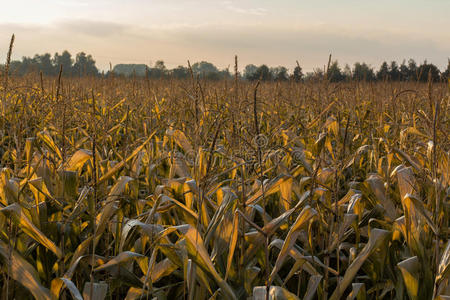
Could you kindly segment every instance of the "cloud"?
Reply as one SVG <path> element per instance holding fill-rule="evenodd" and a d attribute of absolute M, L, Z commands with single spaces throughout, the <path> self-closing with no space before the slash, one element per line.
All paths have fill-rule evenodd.
<path fill-rule="evenodd" d="M 87 1 L 83 1 L 79 0 L 75 1 L 70 1 L 64 0 L 66 1 L 55 1 L 54 5 L 56 5 L 66 7 L 85 7 L 89 6 L 89 2 Z"/>
<path fill-rule="evenodd" d="M 267 15 L 268 11 L 267 9 L 258 7 L 259 8 L 244 8 L 236 6 L 232 1 L 223 1 L 222 4 L 225 8 L 231 11 L 241 14 L 253 15 L 258 16 L 263 16 Z"/>
<path fill-rule="evenodd" d="M 57 27 L 63 30 L 68 31 L 72 33 L 81 34 L 96 37 L 108 37 L 108 36 L 124 34 L 132 30 L 132 26 L 113 22 L 99 21 L 94 21 L 82 19 L 71 19 L 73 20 L 61 21 L 56 23 L 53 27 Z"/>
<path fill-rule="evenodd" d="M 306 72 L 327 63 L 329 53 L 342 64 L 366 61 L 377 69 L 383 60 L 395 60 L 401 62 L 402 59 L 414 58 L 419 63 L 426 59 L 441 68 L 446 68 L 450 44 L 444 39 L 434 39 L 402 33 L 394 33 L 380 30 L 360 32 L 346 28 L 330 27 L 320 25 L 305 27 L 258 25 L 239 25 L 204 23 L 200 24 L 178 23 L 140 27 L 136 25 L 116 22 L 87 21 L 79 19 L 56 22 L 50 25 L 30 26 L 11 24 L 0 24 L 0 61 L 4 61 L 11 33 L 16 33 L 16 41 L 13 54 L 16 59 L 24 55 L 29 56 L 39 53 L 60 51 L 67 49 L 73 54 L 82 51 L 92 54 L 101 68 L 107 69 L 110 61 L 114 64 L 124 62 L 137 62 L 148 63 L 162 58 L 170 67 L 185 63 L 189 59 L 193 62 L 207 59 L 222 68 L 232 64 L 234 55 L 238 54 L 240 67 L 250 63 L 259 64 L 265 63 L 272 66 L 284 65 L 292 68 L 298 59 Z"/>
<path fill-rule="evenodd" d="M 333 59 L 338 59 L 342 65 L 347 62 L 351 64 L 358 61 L 370 63 L 375 67 L 379 66 L 383 60 L 396 60 L 401 62 L 402 59 L 414 58 L 419 62 L 427 59 L 442 68 L 446 66 L 450 46 L 430 39 L 386 32 L 368 34 L 346 31 L 341 28 L 327 29 L 321 26 L 300 28 L 284 27 L 275 28 L 268 26 L 238 26 L 218 27 L 210 26 L 193 30 L 180 28 L 165 34 L 173 38 L 182 49 L 197 48 L 199 53 L 210 56 L 215 55 L 221 58 L 224 66 L 236 54 L 240 55 L 240 60 L 249 63 L 292 66 L 297 59 L 301 61 L 304 67 L 308 69 L 326 64 L 329 54 L 333 53 Z"/>

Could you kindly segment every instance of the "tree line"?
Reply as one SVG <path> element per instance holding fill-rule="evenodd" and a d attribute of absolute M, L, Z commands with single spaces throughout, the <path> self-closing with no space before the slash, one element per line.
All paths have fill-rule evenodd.
<path fill-rule="evenodd" d="M 56 53 L 52 56 L 48 53 L 41 55 L 37 54 L 33 57 L 23 57 L 21 61 L 17 60 L 10 63 L 10 71 L 12 74 L 22 76 L 30 72 L 41 72 L 45 75 L 52 76 L 58 75 L 62 68 L 62 75 L 67 76 L 95 76 L 99 75 L 99 71 L 95 64 L 96 63 L 92 56 L 83 52 L 77 53 L 74 59 L 68 51 L 64 51 L 60 54 Z"/>
<path fill-rule="evenodd" d="M 41 55 L 37 54 L 33 57 L 24 57 L 20 60 L 12 61 L 10 65 L 10 73 L 21 76 L 29 72 L 41 72 L 45 75 L 52 76 L 58 75 L 61 69 L 63 76 L 112 76 L 146 76 L 152 78 L 172 77 L 177 78 L 187 78 L 194 76 L 214 80 L 234 77 L 229 68 L 219 69 L 214 64 L 205 61 L 197 62 L 188 67 L 181 65 L 172 69 L 166 67 L 164 61 L 158 60 L 152 67 L 145 64 L 118 64 L 105 73 L 99 71 L 92 56 L 83 52 L 77 53 L 74 58 L 68 51 L 64 51 L 60 54 L 56 53 L 52 56 L 48 53 Z M 390 80 L 395 81 L 427 81 L 430 75 L 433 81 L 444 80 L 450 76 L 450 58 L 446 70 L 442 71 L 435 65 L 426 61 L 420 64 L 416 63 L 414 59 L 409 59 L 408 61 L 404 60 L 400 65 L 395 61 L 383 62 L 377 71 L 369 64 L 356 62 L 351 68 L 347 63 L 342 69 L 337 60 L 331 61 L 327 67 L 315 69 L 311 72 L 304 73 L 299 63 L 294 68 L 291 73 L 285 66 L 271 67 L 264 64 L 259 66 L 252 64 L 246 65 L 240 78 L 252 81 L 256 80 L 269 81 L 286 81 L 291 80 L 298 81 L 320 79 L 326 78 L 332 82 L 337 82 L 353 80 L 378 81 Z"/>

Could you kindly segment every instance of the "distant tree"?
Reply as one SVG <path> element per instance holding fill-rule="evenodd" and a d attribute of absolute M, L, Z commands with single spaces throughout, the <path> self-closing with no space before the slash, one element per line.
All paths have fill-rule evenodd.
<path fill-rule="evenodd" d="M 425 61 L 419 67 L 413 59 L 409 59 L 407 65 L 404 59 L 400 67 L 394 60 L 389 64 L 384 61 L 375 75 L 373 68 L 365 63 L 354 63 L 353 71 L 347 63 L 342 71 L 337 61 L 333 61 L 329 67 L 327 77 L 332 83 L 350 79 L 367 81 L 388 79 L 393 80 L 418 80 L 426 82 L 430 73 L 433 81 L 444 80 L 450 76 L 450 60 L 446 70 L 442 73 L 435 65 Z M 53 59 L 49 53 L 37 54 L 33 57 L 22 57 L 22 61 L 12 61 L 9 70 L 12 75 L 23 75 L 29 72 L 38 72 L 42 70 L 42 74 L 54 76 L 58 74 L 60 66 L 62 64 L 64 76 L 71 76 L 98 75 L 99 71 L 92 56 L 82 52 L 78 53 L 74 60 L 69 52 L 65 50 L 60 54 L 55 52 Z M 288 69 L 282 66 L 270 68 L 264 64 L 258 67 L 253 64 L 245 66 L 242 77 L 248 80 L 279 81 L 284 81 L 290 78 L 296 81 L 304 80 L 320 80 L 324 78 L 324 69 L 317 68 L 305 75 L 298 62 L 292 73 L 288 75 Z M 144 64 L 118 64 L 106 74 L 113 72 L 118 75 L 131 76 L 131 75 L 144 76 L 148 74 L 154 78 L 160 78 L 170 74 L 175 78 L 186 78 L 190 76 L 190 71 L 185 67 L 179 66 L 171 70 L 167 69 L 163 60 L 158 60 L 152 68 Z M 214 64 L 204 61 L 193 63 L 192 68 L 194 75 L 213 80 L 228 78 L 232 77 L 229 68 L 219 70 Z M 0 64 L 0 70 L 5 66 Z"/>
<path fill-rule="evenodd" d="M 41 55 L 36 55 L 33 59 L 33 63 L 36 64 L 38 70 L 43 72 L 43 74 L 48 75 L 54 75 L 55 73 L 55 68 L 52 61 L 51 55 L 48 53 Z"/>
<path fill-rule="evenodd" d="M 190 77 L 189 76 L 189 72 L 188 68 L 185 67 L 180 65 L 180 66 L 177 67 L 171 70 L 171 73 L 174 78 L 182 79 Z"/>
<path fill-rule="evenodd" d="M 277 66 L 279 67 L 270 68 L 270 73 L 272 78 L 277 81 L 284 81 L 288 80 L 288 69 L 282 66 Z"/>
<path fill-rule="evenodd" d="M 400 80 L 401 75 L 397 62 L 393 61 L 392 61 L 389 68 L 389 75 L 391 80 L 395 81 Z"/>
<path fill-rule="evenodd" d="M 316 68 L 312 71 L 314 72 L 307 72 L 305 78 L 306 81 L 313 81 L 322 80 L 324 77 L 324 73 L 323 69 L 320 68 Z"/>
<path fill-rule="evenodd" d="M 213 64 L 209 62 L 203 61 L 199 62 L 197 62 L 192 65 L 192 70 L 195 75 L 205 76 L 209 76 L 214 73 L 218 73 L 219 71 L 217 67 Z"/>
<path fill-rule="evenodd" d="M 353 75 L 353 79 L 356 80 L 360 81 L 364 80 L 365 81 L 371 81 L 375 79 L 375 75 L 373 69 L 365 63 L 360 63 L 358 62 L 354 64 Z"/>
<path fill-rule="evenodd" d="M 408 76 L 409 80 L 417 80 L 418 78 L 418 68 L 416 63 L 414 59 L 413 60 L 412 58 L 408 60 Z"/>
<path fill-rule="evenodd" d="M 347 63 L 344 68 L 343 73 L 344 77 L 348 80 L 352 78 L 352 72 L 351 68 Z"/>
<path fill-rule="evenodd" d="M 22 61 L 14 60 L 16 61 L 11 61 L 9 68 L 9 72 L 10 74 L 19 75 L 23 75 L 19 73 L 19 71 L 22 66 Z M 3 64 L 0 65 L 0 70 L 2 74 L 5 72 L 5 65 Z"/>
<path fill-rule="evenodd" d="M 409 81 L 410 80 L 409 69 L 407 65 L 405 60 L 403 60 L 402 63 L 399 68 L 401 80 L 405 81 Z"/>
<path fill-rule="evenodd" d="M 27 57 L 23 56 L 25 57 L 22 57 L 22 61 L 13 61 L 10 66 L 10 73 L 12 74 L 19 75 L 23 75 L 27 73 L 28 72 L 32 72 L 37 71 L 37 67 L 34 59 Z"/>
<path fill-rule="evenodd" d="M 259 66 L 253 75 L 250 79 L 253 80 L 258 80 L 267 81 L 272 80 L 272 75 L 268 66 L 263 64 L 264 65 Z"/>
<path fill-rule="evenodd" d="M 425 60 L 424 63 L 419 66 L 418 71 L 418 77 L 419 81 L 425 82 L 429 81 L 428 80 L 429 73 L 431 76 L 431 80 L 434 81 L 439 81 L 440 77 L 440 72 L 438 68 L 433 64 L 429 63 Z"/>
<path fill-rule="evenodd" d="M 154 67 L 150 69 L 150 76 L 153 78 L 159 78 L 164 77 L 167 73 L 167 69 L 164 63 L 165 62 L 161 60 L 157 60 L 159 61 L 156 61 Z"/>
<path fill-rule="evenodd" d="M 229 68 L 227 68 L 220 70 L 218 73 L 218 75 L 220 79 L 231 78 L 231 74 L 229 70 Z"/>
<path fill-rule="evenodd" d="M 73 66 L 73 73 L 74 75 L 83 76 L 87 75 L 91 76 L 95 76 L 99 73 L 94 61 L 91 55 L 85 55 L 87 54 L 83 52 L 79 52 L 76 56 L 75 62 Z"/>
<path fill-rule="evenodd" d="M 165 64 L 163 60 L 159 60 L 155 62 L 154 68 L 161 70 L 166 70 L 166 68 Z"/>
<path fill-rule="evenodd" d="M 338 63 L 338 61 L 333 61 L 335 62 L 332 62 L 328 70 L 328 72 L 327 77 L 330 82 L 339 82 L 345 79 L 345 77 L 342 73 Z"/>
<path fill-rule="evenodd" d="M 294 70 L 292 76 L 293 80 L 297 82 L 301 81 L 303 78 L 304 74 L 302 73 L 302 69 L 299 64 L 294 68 Z"/>
<path fill-rule="evenodd" d="M 206 79 L 213 80 L 218 80 L 222 78 L 221 75 L 222 77 L 221 71 L 217 70 L 219 71 L 215 72 L 204 73 L 200 76 Z"/>
<path fill-rule="evenodd" d="M 53 63 L 55 66 L 56 70 L 59 70 L 61 64 L 63 67 L 63 75 L 72 75 L 72 71 L 73 61 L 71 54 L 66 50 L 60 55 L 56 52 L 53 59 Z"/>
<path fill-rule="evenodd" d="M 383 62 L 378 71 L 376 75 L 377 79 L 380 80 L 385 80 L 389 78 L 389 67 L 386 61 L 384 62 Z"/>
<path fill-rule="evenodd" d="M 253 77 L 256 72 L 258 68 L 257 66 L 253 64 L 249 64 L 244 68 L 243 77 L 249 80 L 253 80 Z"/>
<path fill-rule="evenodd" d="M 449 57 L 448 62 L 447 68 L 442 74 L 443 79 L 445 79 L 450 80 L 450 59 Z"/>

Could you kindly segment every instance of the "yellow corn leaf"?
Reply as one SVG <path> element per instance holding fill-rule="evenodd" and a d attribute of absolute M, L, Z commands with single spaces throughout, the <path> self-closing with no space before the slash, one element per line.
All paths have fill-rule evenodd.
<path fill-rule="evenodd" d="M 154 283 L 158 281 L 160 279 L 164 277 L 169 275 L 178 268 L 170 259 L 166 258 L 159 262 L 153 267 L 151 275 L 151 281 Z"/>
<path fill-rule="evenodd" d="M 347 300 L 364 300 L 366 299 L 366 295 L 365 284 L 363 283 L 353 283 L 352 286 L 352 292 L 348 295 Z"/>
<path fill-rule="evenodd" d="M 309 190 L 302 195 L 300 199 L 297 203 L 295 207 L 285 212 L 265 225 L 262 229 L 266 234 L 271 235 L 289 218 L 291 214 L 298 210 L 301 206 L 302 207 L 307 198 L 308 198 L 310 194 Z M 247 257 L 252 257 L 255 253 L 261 246 L 265 239 L 265 238 L 259 231 L 254 234 L 256 235 L 252 242 L 246 250 L 245 255 Z"/>
<path fill-rule="evenodd" d="M 60 159 L 62 159 L 62 155 L 58 147 L 55 143 L 49 132 L 46 130 L 42 131 L 37 133 L 37 137 L 41 139 L 55 154 L 57 154 Z"/>
<path fill-rule="evenodd" d="M 280 185 L 287 181 L 291 180 L 291 176 L 285 175 L 279 175 L 268 183 L 265 184 L 264 189 L 264 193 L 266 197 L 278 191 L 280 187 Z M 258 201 L 259 198 L 262 197 L 262 190 L 261 186 L 260 186 L 254 195 L 251 197 L 246 201 L 246 205 L 250 205 L 253 204 Z"/>
<path fill-rule="evenodd" d="M 167 129 L 166 131 L 166 135 L 171 136 L 173 137 L 175 141 L 185 152 L 186 153 L 193 151 L 192 145 L 190 143 L 183 132 L 179 130 Z"/>
<path fill-rule="evenodd" d="M 203 269 L 207 272 L 212 275 L 216 282 L 225 294 L 231 299 L 237 299 L 233 291 L 229 285 L 223 280 L 217 272 L 205 247 L 202 239 L 199 232 L 193 227 L 188 225 L 175 226 L 183 235 L 186 240 L 187 250 L 193 260 Z"/>
<path fill-rule="evenodd" d="M 281 250 L 278 256 L 269 278 L 269 284 L 271 284 L 275 276 L 281 267 L 288 253 L 295 243 L 299 233 L 299 230 L 305 225 L 314 217 L 317 215 L 317 211 L 309 206 L 305 206 L 290 229 L 285 239 Z"/>
<path fill-rule="evenodd" d="M 300 253 L 295 247 L 291 247 L 288 252 L 289 256 L 293 258 L 296 262 L 297 266 L 292 267 L 295 268 L 302 268 L 308 273 L 313 276 L 315 275 L 319 275 L 319 272 L 312 265 L 317 265 L 327 270 L 334 275 L 338 275 L 338 272 L 330 267 L 328 267 L 320 261 L 317 257 L 313 256 L 305 256 Z M 280 239 L 274 239 L 269 246 L 270 247 L 274 246 L 281 250 L 284 243 L 284 241 Z"/>
<path fill-rule="evenodd" d="M 128 290 L 126 297 L 125 296 L 125 300 L 133 300 L 141 298 L 142 297 L 141 296 L 146 294 L 146 291 L 140 288 L 132 287 Z M 147 293 L 150 293 L 148 290 Z M 143 297 L 142 298 L 146 298 L 144 297 Z"/>
<path fill-rule="evenodd" d="M 13 216 L 14 221 L 23 231 L 25 233 L 39 243 L 54 253 L 58 258 L 62 258 L 62 253 L 60 249 L 48 238 L 32 223 L 24 213 L 21 208 L 19 204 L 14 203 L 4 208 L 0 209 L 0 212 L 10 214 Z"/>
<path fill-rule="evenodd" d="M 269 300 L 299 300 L 299 298 L 295 295 L 287 290 L 279 286 L 270 286 L 269 293 Z M 266 300 L 267 295 L 266 297 L 267 291 L 266 286 L 255 286 L 253 289 L 253 300 Z"/>
<path fill-rule="evenodd" d="M 420 200 L 415 196 L 410 194 L 406 194 L 404 197 L 403 202 L 405 203 L 405 207 L 414 207 L 415 212 L 416 212 L 423 217 L 432 230 L 434 234 L 438 235 L 438 231 L 436 226 L 432 220 L 431 219 L 431 212 L 428 211 L 424 206 L 423 202 Z"/>
<path fill-rule="evenodd" d="M 369 188 L 383 207 L 385 209 L 385 213 L 391 220 L 395 220 L 397 217 L 396 209 L 394 204 L 391 200 L 386 198 L 386 191 L 382 179 L 379 175 L 375 174 L 371 174 L 366 180 L 367 185 L 368 184 Z"/>
<path fill-rule="evenodd" d="M 417 256 L 413 256 L 397 264 L 401 271 L 406 288 L 408 295 L 411 300 L 417 300 L 418 298 L 419 284 L 420 264 Z"/>
<path fill-rule="evenodd" d="M 356 274 L 363 264 L 366 259 L 372 254 L 372 252 L 384 244 L 388 239 L 390 232 L 385 230 L 379 229 L 371 229 L 368 243 L 364 247 L 347 269 L 344 276 L 330 298 L 330 300 L 339 300 L 348 286 L 352 281 Z"/>
<path fill-rule="evenodd" d="M 322 275 L 315 275 L 311 276 L 308 282 L 307 290 L 303 298 L 303 300 L 311 300 L 313 299 L 319 285 L 319 284 L 323 277 Z"/>
<path fill-rule="evenodd" d="M 103 270 L 112 266 L 126 262 L 130 260 L 131 259 L 141 259 L 145 257 L 144 255 L 137 253 L 129 251 L 124 251 L 106 263 L 98 267 L 93 271 L 98 271 Z"/>
<path fill-rule="evenodd" d="M 38 177 L 36 178 L 27 182 L 31 185 L 30 189 L 35 193 L 36 200 L 43 202 L 40 200 L 43 200 L 42 196 L 43 195 L 54 202 L 61 207 L 62 207 L 62 203 L 54 197 L 53 197 L 48 189 L 46 184 L 42 177 Z M 42 194 L 40 197 L 39 194 Z"/>
<path fill-rule="evenodd" d="M 91 151 L 83 149 L 80 149 L 75 152 L 69 159 L 66 164 L 66 165 L 65 169 L 69 171 L 75 171 L 79 172 L 87 161 L 92 157 L 92 155 Z"/>
<path fill-rule="evenodd" d="M 62 286 L 65 285 L 68 290 L 69 290 L 71 294 L 73 299 L 79 300 L 83 300 L 83 298 L 81 294 L 73 282 L 69 279 L 62 277 L 64 278 L 56 278 L 52 280 L 51 285 L 51 291 L 52 295 L 55 299 L 59 299 L 60 298 L 60 294 L 62 290 Z"/>
<path fill-rule="evenodd" d="M 144 151 L 140 151 L 134 160 L 134 161 L 131 167 L 131 177 L 136 178 L 138 178 L 142 168 L 143 164 L 142 164 L 145 152 Z"/>
<path fill-rule="evenodd" d="M 225 276 L 225 280 L 227 280 L 231 266 L 234 253 L 237 243 L 239 230 L 238 225 L 239 227 L 239 216 L 237 212 L 234 214 L 233 221 L 233 229 L 232 234 L 230 238 L 229 248 L 228 252 L 226 270 Z"/>
<path fill-rule="evenodd" d="M 196 220 L 198 219 L 198 215 L 196 212 L 189 208 L 185 205 L 177 200 L 165 195 L 162 195 L 162 203 L 165 202 L 172 202 L 176 204 L 178 206 L 183 209 L 183 211 L 187 213 L 190 217 L 192 217 Z M 190 220 L 186 220 L 187 222 Z"/>
<path fill-rule="evenodd" d="M 228 187 L 225 187 L 221 189 L 225 195 L 223 200 L 222 200 L 220 205 L 209 223 L 205 233 L 206 235 L 205 240 L 207 244 L 211 239 L 220 223 L 224 221 L 224 216 L 226 212 L 232 208 L 236 202 L 238 198 L 234 192 Z"/>
<path fill-rule="evenodd" d="M 292 194 L 293 180 L 294 179 L 290 178 L 281 183 L 280 186 L 280 194 L 281 198 L 280 200 L 281 204 L 284 209 L 284 210 L 288 210 L 290 207 L 292 200 Z"/>
<path fill-rule="evenodd" d="M 150 141 L 156 132 L 157 131 L 152 132 L 149 137 L 138 147 L 125 159 L 118 163 L 105 174 L 98 179 L 97 184 L 99 184 L 105 181 L 110 178 L 116 173 L 127 163 L 133 159 Z"/>
<path fill-rule="evenodd" d="M 42 286 L 37 272 L 30 263 L 25 260 L 19 253 L 14 250 L 9 248 L 9 246 L 0 240 L 0 255 L 2 255 L 4 259 L 10 262 L 11 270 L 10 276 L 15 280 L 28 289 L 35 299 L 40 300 L 51 300 L 52 298 L 49 290 Z"/>
<path fill-rule="evenodd" d="M 438 284 L 443 280 L 448 278 L 450 270 L 450 242 L 447 242 L 446 248 L 445 249 L 442 255 L 438 268 L 438 275 L 436 278 L 436 283 Z"/>

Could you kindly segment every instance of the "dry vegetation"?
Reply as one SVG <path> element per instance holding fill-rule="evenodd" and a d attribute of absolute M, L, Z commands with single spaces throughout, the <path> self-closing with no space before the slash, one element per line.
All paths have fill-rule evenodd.
<path fill-rule="evenodd" d="M 270 286 L 271 299 L 425 299 L 449 294 L 450 246 L 448 242 L 450 178 L 449 167 L 449 84 L 389 83 L 349 83 L 334 85 L 325 80 L 312 83 L 254 83 L 231 81 L 211 82 L 195 79 L 183 81 L 107 78 L 40 78 L 30 74 L 22 78 L 1 78 L 2 115 L 0 133 L 1 168 L 0 179 L 0 242 L 2 299 L 145 299 L 265 299 L 266 286 Z"/>

